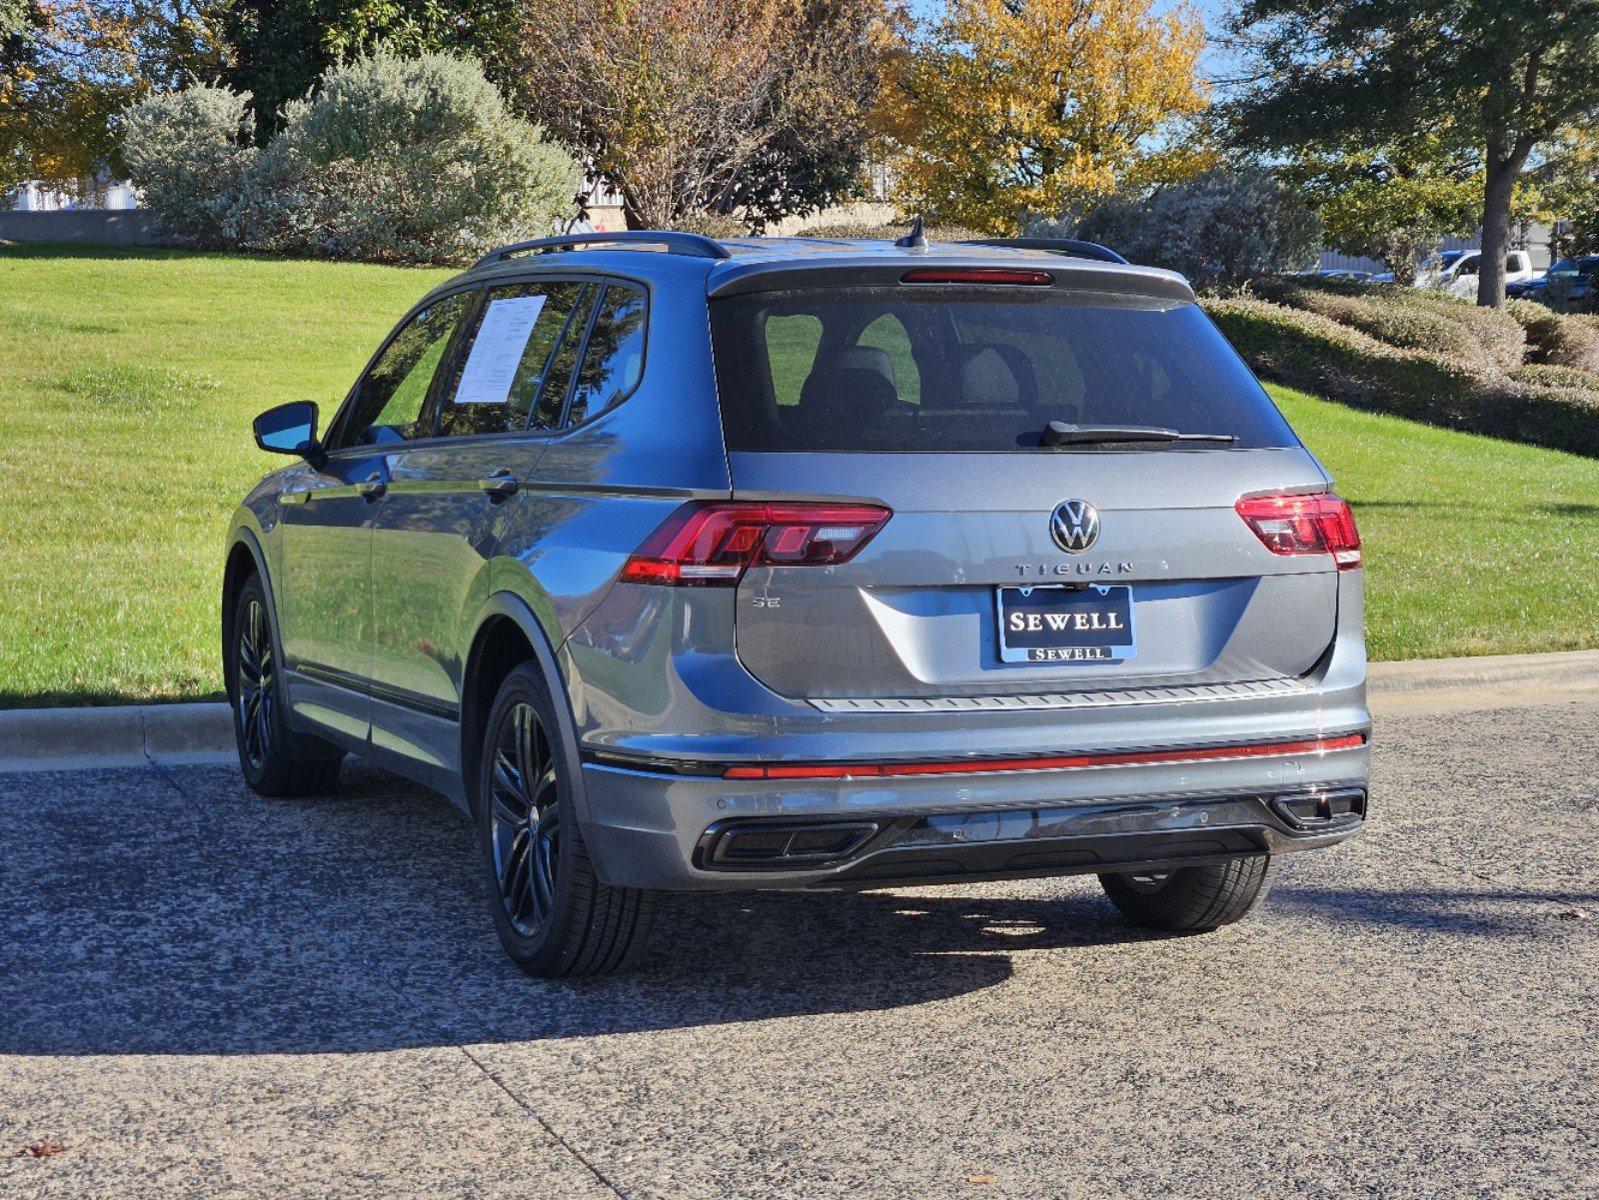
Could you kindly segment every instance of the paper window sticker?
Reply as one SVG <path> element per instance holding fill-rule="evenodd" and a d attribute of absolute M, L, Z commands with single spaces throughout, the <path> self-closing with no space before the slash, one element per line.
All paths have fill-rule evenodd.
<path fill-rule="evenodd" d="M 507 402 L 531 334 L 547 297 L 542 295 L 494 299 L 490 302 L 480 324 L 464 367 L 453 403 L 457 405 L 478 404 L 503 404 Z"/>

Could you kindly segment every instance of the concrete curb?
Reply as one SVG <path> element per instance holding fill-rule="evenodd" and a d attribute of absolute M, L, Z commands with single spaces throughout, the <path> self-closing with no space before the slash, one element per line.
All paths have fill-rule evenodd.
<path fill-rule="evenodd" d="M 38 709 L 0 711 L 0 773 L 144 766 L 150 764 L 222 764 L 236 761 L 231 715 L 225 702 L 114 707 Z M 1375 663 L 1370 666 L 1369 686 L 1374 708 L 1389 711 L 1443 711 L 1529 697 L 1553 698 L 1599 692 L 1599 651 L 1572 652 Z"/>
<path fill-rule="evenodd" d="M 1432 660 L 1410 660 L 1370 664 L 1367 689 L 1373 694 L 1393 695 L 1485 689 L 1496 691 L 1582 691 L 1599 689 L 1599 650 L 1552 653 L 1490 656 Z"/>
<path fill-rule="evenodd" d="M 142 766 L 153 762 L 183 764 L 236 762 L 231 715 L 227 703 L 40 709 L 0 711 L 0 772 L 32 771 Z"/>

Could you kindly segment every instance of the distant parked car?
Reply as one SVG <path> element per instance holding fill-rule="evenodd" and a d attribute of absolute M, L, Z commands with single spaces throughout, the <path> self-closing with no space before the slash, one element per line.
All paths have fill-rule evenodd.
<path fill-rule="evenodd" d="M 1599 255 L 1585 255 L 1560 259 L 1552 265 L 1546 273 L 1534 279 L 1507 286 L 1507 296 L 1539 300 L 1563 311 L 1586 307 L 1593 292 L 1594 277 L 1599 274 Z"/>
<path fill-rule="evenodd" d="M 1418 275 L 1417 286 L 1432 288 L 1467 299 L 1475 298 L 1480 264 L 1480 253 L 1476 251 L 1461 253 L 1450 251 L 1440 256 L 1438 269 Z M 1507 291 L 1510 284 L 1530 282 L 1535 276 L 1530 256 L 1525 250 L 1511 250 L 1506 257 L 1506 277 Z"/>

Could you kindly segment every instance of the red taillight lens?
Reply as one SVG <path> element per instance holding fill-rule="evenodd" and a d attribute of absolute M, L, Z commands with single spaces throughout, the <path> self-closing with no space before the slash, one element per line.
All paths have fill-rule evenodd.
<path fill-rule="evenodd" d="M 902 278 L 902 283 L 957 284 L 985 284 L 1039 286 L 1050 286 L 1054 280 L 1047 271 L 989 268 L 943 269 L 923 268 L 907 272 Z"/>
<path fill-rule="evenodd" d="M 1361 541 L 1350 506 L 1344 499 L 1330 492 L 1304 495 L 1272 495 L 1244 497 L 1237 502 L 1235 509 L 1268 549 L 1278 555 L 1331 554 L 1339 570 L 1357 569 L 1362 565 Z"/>
<path fill-rule="evenodd" d="M 684 505 L 670 516 L 627 561 L 620 574 L 621 581 L 686 586 L 735 585 L 747 568 L 756 565 L 833 565 L 848 561 L 874 536 L 892 514 L 883 506 L 804 503 L 696 502 Z"/>

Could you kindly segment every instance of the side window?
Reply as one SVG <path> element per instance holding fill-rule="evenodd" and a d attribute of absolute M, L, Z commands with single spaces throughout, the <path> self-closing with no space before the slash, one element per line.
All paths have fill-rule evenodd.
<path fill-rule="evenodd" d="M 614 283 L 606 285 L 586 346 L 567 418 L 567 425 L 574 425 L 606 411 L 627 397 L 637 385 L 642 373 L 647 305 L 645 294 L 637 288 Z"/>
<path fill-rule="evenodd" d="M 531 427 L 540 430 L 551 430 L 560 426 L 562 413 L 579 352 L 601 289 L 596 285 L 586 285 L 562 336 L 538 399 Z"/>
<path fill-rule="evenodd" d="M 559 343 L 587 284 L 566 281 L 528 283 L 488 289 L 446 383 L 440 390 L 437 436 L 451 437 L 510 432 L 523 429 L 546 378 Z M 564 395 L 564 379 L 557 390 Z"/>
<path fill-rule="evenodd" d="M 391 444 L 428 436 L 428 423 L 423 420 L 423 410 L 435 375 L 457 328 L 475 297 L 469 292 L 448 296 L 416 314 L 394 338 L 359 383 L 354 402 L 337 435 L 337 447 L 359 444 Z"/>

